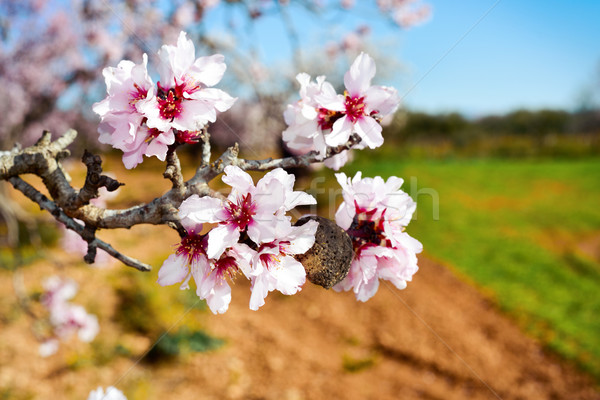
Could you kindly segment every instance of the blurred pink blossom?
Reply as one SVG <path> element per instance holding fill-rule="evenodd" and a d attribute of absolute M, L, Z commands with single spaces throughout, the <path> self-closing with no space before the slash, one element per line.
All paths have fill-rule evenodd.
<path fill-rule="evenodd" d="M 355 0 L 340 0 L 340 4 L 343 8 L 348 9 L 350 9 L 354 7 L 355 5 Z"/>
<path fill-rule="evenodd" d="M 60 242 L 61 247 L 68 253 L 77 254 L 83 257 L 88 253 L 88 244 L 80 235 L 60 224 L 62 235 Z M 118 195 L 119 190 L 110 192 L 103 187 L 99 189 L 99 197 L 91 200 L 90 203 L 97 207 L 106 208 L 108 201 L 114 198 Z M 92 265 L 96 267 L 102 267 L 110 264 L 114 259 L 102 249 L 97 249 L 96 257 L 94 262 Z M 83 221 L 75 219 L 78 223 L 83 224 Z"/>
<path fill-rule="evenodd" d="M 57 344 L 59 340 L 66 340 L 75 333 L 81 341 L 88 342 L 93 341 L 99 330 L 98 318 L 94 315 L 88 314 L 82 306 L 74 304 L 68 302 L 76 293 L 78 289 L 76 283 L 69 279 L 63 279 L 57 276 L 51 276 L 43 282 L 44 292 L 41 298 L 41 303 L 49 310 L 49 321 L 53 329 L 53 336 L 40 345 L 39 351 L 41 356 L 48 356 L 54 353 L 58 348 Z"/>
<path fill-rule="evenodd" d="M 206 9 L 215 7 L 220 4 L 220 0 L 198 0 L 198 2 L 202 7 Z"/>
<path fill-rule="evenodd" d="M 431 16 L 431 7 L 427 4 L 422 3 L 421 0 L 377 0 L 377 5 L 382 13 L 390 15 L 393 21 L 399 26 L 406 29 L 420 24 L 426 21 Z"/>
<path fill-rule="evenodd" d="M 113 386 L 108 386 L 105 393 L 102 387 L 98 387 L 96 390 L 92 390 L 88 396 L 87 400 L 127 400 L 124 394 Z"/>
<path fill-rule="evenodd" d="M 192 2 L 186 1 L 180 5 L 176 10 L 173 16 L 172 20 L 175 25 L 180 28 L 187 26 L 196 20 L 196 7 Z"/>

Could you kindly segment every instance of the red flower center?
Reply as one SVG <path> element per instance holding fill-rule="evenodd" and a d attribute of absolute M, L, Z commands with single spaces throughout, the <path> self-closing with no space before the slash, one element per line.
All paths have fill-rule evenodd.
<path fill-rule="evenodd" d="M 136 111 L 135 106 L 135 105 L 138 101 L 146 98 L 147 96 L 147 90 L 134 83 L 134 90 L 129 93 L 130 100 L 129 101 L 130 107 L 133 109 L 130 111 Z"/>
<path fill-rule="evenodd" d="M 355 200 L 356 213 L 350 228 L 346 231 L 352 240 L 354 249 L 357 255 L 363 247 L 374 246 L 392 247 L 391 241 L 385 235 L 383 223 L 384 222 L 385 210 L 382 212 L 380 217 L 376 218 L 377 209 L 368 210 L 358 206 Z"/>
<path fill-rule="evenodd" d="M 239 270 L 237 263 L 235 258 L 231 256 L 223 255 L 220 259 L 214 262 L 211 266 L 211 273 L 215 273 L 218 277 L 223 278 L 227 277 L 232 278 L 236 275 Z"/>
<path fill-rule="evenodd" d="M 249 193 L 240 198 L 238 198 L 236 203 L 229 200 L 225 205 L 225 209 L 229 216 L 227 220 L 228 223 L 232 223 L 236 225 L 240 231 L 244 230 L 252 219 L 252 216 L 256 214 L 256 204 L 252 200 L 252 195 Z"/>
<path fill-rule="evenodd" d="M 172 121 L 181 114 L 183 109 L 182 104 L 185 85 L 184 83 L 178 84 L 176 83 L 174 87 L 167 89 L 163 88 L 159 81 L 157 84 L 158 88 L 157 95 L 157 99 L 159 107 L 159 111 L 161 118 Z"/>
<path fill-rule="evenodd" d="M 287 249 L 290 244 L 290 241 L 279 241 L 278 243 L 274 242 L 261 244 L 258 250 L 259 253 L 266 248 L 272 249 L 278 247 L 279 252 L 274 254 L 272 253 L 266 253 L 260 254 L 259 258 L 261 262 L 267 269 L 271 269 L 277 267 L 281 261 L 281 257 L 288 255 Z"/>
<path fill-rule="evenodd" d="M 198 142 L 201 138 L 202 136 L 202 132 L 198 131 L 183 131 L 175 130 L 175 138 L 177 143 L 184 144 L 184 143 L 189 144 L 194 144 Z"/>
<path fill-rule="evenodd" d="M 317 120 L 318 125 L 321 130 L 328 130 L 332 129 L 333 125 L 343 114 L 339 112 L 326 109 L 327 108 L 317 108 L 318 113 Z"/>
<path fill-rule="evenodd" d="M 345 104 L 346 114 L 350 120 L 354 123 L 363 116 L 365 115 L 365 108 L 366 106 L 364 102 L 364 97 L 360 97 L 356 96 L 352 97 L 346 94 L 345 99 Z"/>
<path fill-rule="evenodd" d="M 197 259 L 201 256 L 206 256 L 207 240 L 207 235 L 200 235 L 190 230 L 186 236 L 182 238 L 181 242 L 176 251 L 176 255 L 183 255 L 187 257 L 189 262 Z"/>
<path fill-rule="evenodd" d="M 269 269 L 269 270 L 277 265 L 280 261 L 280 260 L 277 254 L 264 253 L 259 256 L 259 258 L 262 264 Z"/>
<path fill-rule="evenodd" d="M 148 133 L 146 138 L 146 142 L 150 142 L 161 134 L 163 133 L 163 132 L 155 128 L 150 128 L 149 130 L 148 128 Z"/>

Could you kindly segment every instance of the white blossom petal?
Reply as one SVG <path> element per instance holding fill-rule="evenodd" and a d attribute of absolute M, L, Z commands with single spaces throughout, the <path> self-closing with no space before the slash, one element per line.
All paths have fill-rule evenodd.
<path fill-rule="evenodd" d="M 332 146 L 337 146 L 346 143 L 352 134 L 353 126 L 352 122 L 347 116 L 343 116 L 334 123 L 332 129 L 331 133 L 327 134 L 325 138 L 327 145 Z"/>
<path fill-rule="evenodd" d="M 370 85 L 372 79 L 375 75 L 376 71 L 376 67 L 373 59 L 368 55 L 362 52 L 355 60 L 348 71 L 344 76 L 344 84 L 350 96 L 361 96 L 366 92 Z"/>
<path fill-rule="evenodd" d="M 212 229 L 208 234 L 208 244 L 206 252 L 209 258 L 218 258 L 227 248 L 232 246 L 238 242 L 240 235 L 239 230 L 234 226 L 227 224 L 223 225 L 220 225 Z"/>
<path fill-rule="evenodd" d="M 289 254 L 303 254 L 313 246 L 315 241 L 315 234 L 318 228 L 319 222 L 312 220 L 310 220 L 300 226 L 292 227 L 289 234 L 286 235 L 286 240 L 291 243 L 286 248 Z"/>
<path fill-rule="evenodd" d="M 188 259 L 184 256 L 175 254 L 171 254 L 164 262 L 160 269 L 159 268 L 157 283 L 162 286 L 166 286 L 181 282 L 189 275 Z"/>
<path fill-rule="evenodd" d="M 254 184 L 252 179 L 250 175 L 236 166 L 230 166 L 225 167 L 224 171 L 225 173 L 222 178 L 222 181 L 230 186 L 238 193 L 249 193 L 254 191 Z"/>
<path fill-rule="evenodd" d="M 210 196 L 199 197 L 198 195 L 194 194 L 189 197 L 181 203 L 178 214 L 180 219 L 188 218 L 187 219 L 196 223 L 215 223 L 223 221 L 225 217 L 223 213 L 223 206 L 221 200 Z"/>
<path fill-rule="evenodd" d="M 359 119 L 355 125 L 356 131 L 363 140 L 368 147 L 373 149 L 378 147 L 382 145 L 384 141 L 383 137 L 381 133 L 382 129 L 381 125 L 375 121 L 372 117 L 364 117 Z"/>
<path fill-rule="evenodd" d="M 250 309 L 255 311 L 265 304 L 265 299 L 268 294 L 269 290 L 267 279 L 269 279 L 264 275 L 260 275 L 254 279 L 251 289 L 251 294 L 249 306 Z"/>
<path fill-rule="evenodd" d="M 281 258 L 281 265 L 273 274 L 276 279 L 274 290 L 275 289 L 286 295 L 292 295 L 300 291 L 306 280 L 306 271 L 300 262 L 289 256 L 286 256 Z"/>

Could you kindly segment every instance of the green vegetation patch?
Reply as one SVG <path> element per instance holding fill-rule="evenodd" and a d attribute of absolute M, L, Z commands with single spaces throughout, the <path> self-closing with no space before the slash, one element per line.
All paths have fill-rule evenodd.
<path fill-rule="evenodd" d="M 146 357 L 145 361 L 153 363 L 160 361 L 167 361 L 180 355 L 198 352 L 205 352 L 219 348 L 224 344 L 223 340 L 212 336 L 201 330 L 191 330 L 185 327 L 174 333 L 168 333 L 160 338 L 151 350 Z"/>

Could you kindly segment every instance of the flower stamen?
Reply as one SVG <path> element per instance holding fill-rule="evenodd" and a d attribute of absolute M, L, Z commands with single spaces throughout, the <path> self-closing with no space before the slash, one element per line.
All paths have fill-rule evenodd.
<path fill-rule="evenodd" d="M 182 255 L 186 257 L 190 263 L 194 260 L 196 260 L 201 256 L 206 256 L 207 241 L 206 239 L 207 235 L 200 235 L 190 231 L 186 236 L 181 239 L 181 242 L 176 251 L 176 255 Z"/>
<path fill-rule="evenodd" d="M 182 104 L 185 85 L 176 83 L 174 87 L 167 89 L 163 88 L 159 81 L 158 83 L 157 100 L 159 107 L 159 114 L 163 119 L 172 121 L 181 114 L 183 109 Z"/>
<path fill-rule="evenodd" d="M 244 231 L 256 213 L 256 204 L 252 201 L 252 197 L 250 193 L 248 193 L 244 196 L 237 199 L 236 204 L 230 200 L 226 200 L 225 209 L 229 216 L 226 223 L 231 223 L 237 226 L 240 231 Z"/>
<path fill-rule="evenodd" d="M 365 101 L 365 97 L 351 96 L 346 92 L 345 95 L 345 112 L 347 116 L 353 122 L 351 123 L 356 123 L 359 119 L 365 115 L 365 110 L 366 106 Z"/>

